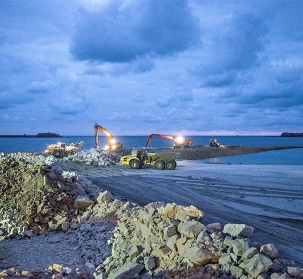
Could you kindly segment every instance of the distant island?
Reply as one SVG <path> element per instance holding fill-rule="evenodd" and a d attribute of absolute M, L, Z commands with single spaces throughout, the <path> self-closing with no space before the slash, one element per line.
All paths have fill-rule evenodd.
<path fill-rule="evenodd" d="M 281 135 L 281 137 L 303 137 L 303 133 L 299 133 L 287 132 L 283 132 Z"/>
<path fill-rule="evenodd" d="M 47 138 L 62 137 L 58 134 L 54 133 L 47 132 L 49 133 L 39 133 L 35 136 L 38 137 Z"/>
<path fill-rule="evenodd" d="M 39 133 L 36 135 L 29 135 L 25 134 L 21 135 L 0 135 L 0 138 L 60 138 L 63 136 L 59 136 L 61 135 L 54 133 L 48 132 L 46 133 Z"/>

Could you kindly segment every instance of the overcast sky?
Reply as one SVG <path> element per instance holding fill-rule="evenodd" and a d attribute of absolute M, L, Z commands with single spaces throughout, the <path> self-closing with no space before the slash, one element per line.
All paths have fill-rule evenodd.
<path fill-rule="evenodd" d="M 147 135 L 151 133 L 162 133 L 172 135 L 250 135 L 254 134 L 277 135 L 283 132 L 303 132 L 303 0 L 260 0 L 242 1 L 208 0 L 57 0 L 0 0 L 0 134 L 35 134 L 41 132 L 54 132 L 63 135 L 94 135 L 93 127 L 96 122 L 116 135 Z"/>

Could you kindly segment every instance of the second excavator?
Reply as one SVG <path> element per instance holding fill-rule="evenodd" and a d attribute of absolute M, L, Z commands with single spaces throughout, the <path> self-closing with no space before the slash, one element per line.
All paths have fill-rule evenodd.
<path fill-rule="evenodd" d="M 95 148 L 99 147 L 98 146 L 98 131 L 102 132 L 103 133 L 107 136 L 108 140 L 108 144 L 105 148 L 106 150 L 110 150 L 117 151 L 121 150 L 123 147 L 122 143 L 116 141 L 116 139 L 114 139 L 112 133 L 111 133 L 104 128 L 97 124 L 94 125 L 95 135 Z"/>
<path fill-rule="evenodd" d="M 180 136 L 174 136 L 159 134 L 151 134 L 148 138 L 148 139 L 145 146 L 147 149 L 152 138 L 153 137 L 164 138 L 173 140 L 174 142 L 173 148 L 183 148 L 189 147 L 190 144 L 193 144 L 193 141 L 190 139 L 185 139 L 184 137 Z"/>

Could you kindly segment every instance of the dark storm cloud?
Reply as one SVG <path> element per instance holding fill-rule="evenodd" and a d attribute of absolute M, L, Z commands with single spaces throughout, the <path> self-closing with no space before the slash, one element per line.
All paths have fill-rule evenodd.
<path fill-rule="evenodd" d="M 199 33 L 198 20 L 193 17 L 185 0 L 176 1 L 164 0 L 151 0 L 135 1 L 122 5 L 124 1 L 112 1 L 100 11 L 89 11 L 83 8 L 79 10 L 75 30 L 70 48 L 72 54 L 76 60 L 96 60 L 106 62 L 130 62 L 135 60 L 140 57 L 151 56 L 165 56 L 184 51 L 185 50 L 199 41 Z M 143 72 L 145 69 L 145 65 L 143 65 Z"/>
<path fill-rule="evenodd" d="M 194 100 L 192 94 L 190 93 L 181 93 L 177 94 L 177 96 L 179 100 L 179 101 L 184 102 L 192 102 Z"/>
<path fill-rule="evenodd" d="M 22 129 L 41 128 L 47 123 L 61 129 L 66 133 L 76 133 L 76 125 L 80 134 L 91 134 L 94 120 L 112 124 L 119 133 L 141 134 L 146 132 L 187 130 L 196 134 L 249 131 L 262 133 L 283 131 L 291 127 L 302 129 L 303 93 L 303 31 L 302 0 L 257 1 L 183 0 L 0 0 L 0 117 L 6 126 L 4 133 L 8 134 L 20 130 L 20 118 L 23 122 Z"/>
<path fill-rule="evenodd" d="M 257 105 L 258 108 L 269 109 L 278 109 L 276 110 L 285 109 L 290 109 L 290 108 L 303 106 L 303 79 L 296 82 L 282 83 L 274 83 L 267 85 L 261 85 L 261 88 L 251 88 L 253 89 L 245 88 L 231 88 L 224 93 L 219 96 L 218 102 L 231 103 L 239 105 L 245 105 L 249 107 L 254 107 Z M 238 105 L 234 109 L 238 111 Z"/>
<path fill-rule="evenodd" d="M 27 93 L 34 94 L 34 95 L 36 94 L 40 95 L 41 94 L 45 94 L 52 91 L 53 90 L 59 86 L 55 83 L 48 80 L 47 80 L 43 82 L 41 82 L 35 81 L 31 83 L 27 91 Z"/>
<path fill-rule="evenodd" d="M 75 116 L 84 112 L 88 109 L 89 109 L 89 106 L 87 104 L 81 103 L 77 101 L 76 102 L 74 101 L 66 102 L 63 97 L 63 99 L 61 99 L 56 102 L 51 102 L 53 103 L 48 104 L 48 108 L 52 110 L 54 114 L 64 116 Z"/>
<path fill-rule="evenodd" d="M 91 75 L 96 75 L 103 76 L 107 74 L 110 74 L 114 76 L 119 76 L 130 73 L 143 73 L 148 72 L 154 69 L 155 67 L 155 62 L 151 59 L 147 57 L 145 58 L 141 58 L 136 60 L 130 64 L 131 63 L 123 63 L 115 64 L 115 67 L 110 66 L 105 68 L 96 63 L 90 64 L 89 64 L 87 69 L 84 72 L 84 74 Z"/>
<path fill-rule="evenodd" d="M 0 91 L 0 110 L 4 110 L 21 104 L 29 104 L 34 99 L 22 96 L 19 92 L 13 91 L 10 89 L 8 90 Z"/>
<path fill-rule="evenodd" d="M 235 79 L 235 74 L 233 70 L 232 72 L 228 72 L 221 74 L 214 75 L 207 77 L 201 85 L 201 87 L 207 86 L 208 87 L 222 87 L 232 85 Z"/>
<path fill-rule="evenodd" d="M 269 32 L 268 24 L 268 20 L 250 13 L 241 14 L 236 12 L 215 30 L 210 42 L 208 46 L 209 54 L 192 73 L 202 78 L 201 86 L 218 87 L 228 86 L 233 84 L 239 72 L 250 69 L 258 64 L 258 55 L 264 48 L 267 42 L 265 36 Z"/>

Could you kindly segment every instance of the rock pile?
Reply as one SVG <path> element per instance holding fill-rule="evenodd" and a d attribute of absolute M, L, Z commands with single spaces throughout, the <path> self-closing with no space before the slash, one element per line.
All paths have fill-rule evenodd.
<path fill-rule="evenodd" d="M 80 223 L 78 228 L 76 231 L 77 241 L 77 245 L 75 248 L 79 251 L 85 267 L 92 272 L 98 273 L 103 271 L 103 263 L 107 257 L 111 256 L 111 249 L 107 242 L 111 235 L 114 228 L 114 226 L 111 222 L 106 224 L 98 222 L 93 222 L 88 224 Z"/>
<path fill-rule="evenodd" d="M 91 272 L 84 269 L 73 269 L 56 264 L 51 265 L 47 270 L 41 271 L 30 271 L 32 272 L 22 270 L 12 267 L 8 269 L 1 271 L 0 272 L 0 278 L 7 279 L 32 279 L 34 278 L 45 279 L 91 279 L 95 278 L 91 275 Z"/>
<path fill-rule="evenodd" d="M 273 244 L 262 245 L 248 240 L 253 233 L 253 228 L 243 224 L 227 224 L 222 229 L 219 223 L 205 225 L 201 223 L 204 213 L 192 205 L 187 207 L 174 204 L 152 203 L 142 207 L 136 204 L 115 199 L 108 191 L 101 192 L 89 181 L 73 172 L 66 172 L 57 163 L 50 166 L 41 162 L 33 164 L 10 157 L 3 157 L 0 162 L 0 240 L 20 235 L 30 237 L 58 230 L 65 232 L 72 230 L 76 232 L 74 247 L 81 255 L 85 268 L 83 272 L 56 265 L 41 273 L 29 273 L 11 268 L 2 272 L 1 276 L 5 278 L 109 278 L 168 278 L 239 279 L 303 279 L 303 272 L 294 262 L 278 258 L 278 252 Z M 100 226 L 101 222 L 110 222 L 116 226 Z"/>
<path fill-rule="evenodd" d="M 72 162 L 83 163 L 87 165 L 100 166 L 107 166 L 114 165 L 120 161 L 120 157 L 130 153 L 130 149 L 123 149 L 118 152 L 103 150 L 99 148 L 92 148 L 94 149 L 87 150 L 77 151 L 73 154 L 62 158 L 62 162 Z M 49 155 L 45 153 L 34 153 L 19 152 L 15 153 L 6 154 L 2 153 L 0 155 L 0 161 L 8 157 L 34 164 L 37 163 L 42 163 L 46 165 L 53 165 L 59 160 L 52 155 Z"/>
<path fill-rule="evenodd" d="M 129 151 L 125 149 L 121 150 L 121 152 L 117 153 L 116 152 L 103 150 L 96 148 L 92 149 L 83 151 L 80 151 L 72 155 L 63 158 L 63 162 L 68 162 L 68 161 L 85 163 L 86 165 L 103 166 L 108 166 L 113 165 L 119 162 L 121 156 L 122 156 L 129 153 Z"/>
<path fill-rule="evenodd" d="M 83 218 L 91 219 L 104 218 L 114 212 L 117 219 L 117 225 L 109 242 L 112 246 L 112 253 L 102 264 L 96 267 L 96 271 L 108 274 L 108 278 L 131 278 L 137 274 L 141 274 L 142 278 L 189 278 L 217 278 L 239 278 L 243 279 L 252 278 L 281 278 L 303 278 L 303 271 L 292 262 L 278 258 L 278 252 L 273 244 L 263 245 L 251 242 L 249 238 L 253 233 L 253 228 L 244 224 L 226 224 L 222 230 L 219 223 L 204 225 L 199 221 L 203 216 L 202 212 L 193 206 L 185 207 L 174 204 L 153 203 L 142 207 L 129 203 L 123 203 L 113 199 L 107 191 L 98 196 L 98 203 L 87 211 Z M 92 261 L 93 265 L 97 263 Z"/>
<path fill-rule="evenodd" d="M 46 165 L 52 165 L 58 160 L 52 155 L 48 156 L 36 153 L 16 152 L 18 153 L 10 153 L 5 155 L 3 152 L 0 157 L 0 162 L 8 157 L 11 158 L 18 160 L 22 160 L 28 163 L 34 164 L 37 163 L 42 163 Z"/>
<path fill-rule="evenodd" d="M 0 164 L 0 240 L 6 238 L 18 235 L 24 235 L 30 237 L 37 234 L 42 234 L 48 231 L 61 229 L 65 231 L 76 226 L 78 216 L 82 215 L 87 207 L 94 204 L 84 189 L 85 187 L 92 197 L 95 189 L 91 183 L 83 177 L 77 176 L 73 173 L 65 172 L 58 166 L 50 166 L 39 163 L 31 164 L 21 160 L 16 160 L 10 157 L 3 157 Z"/>

